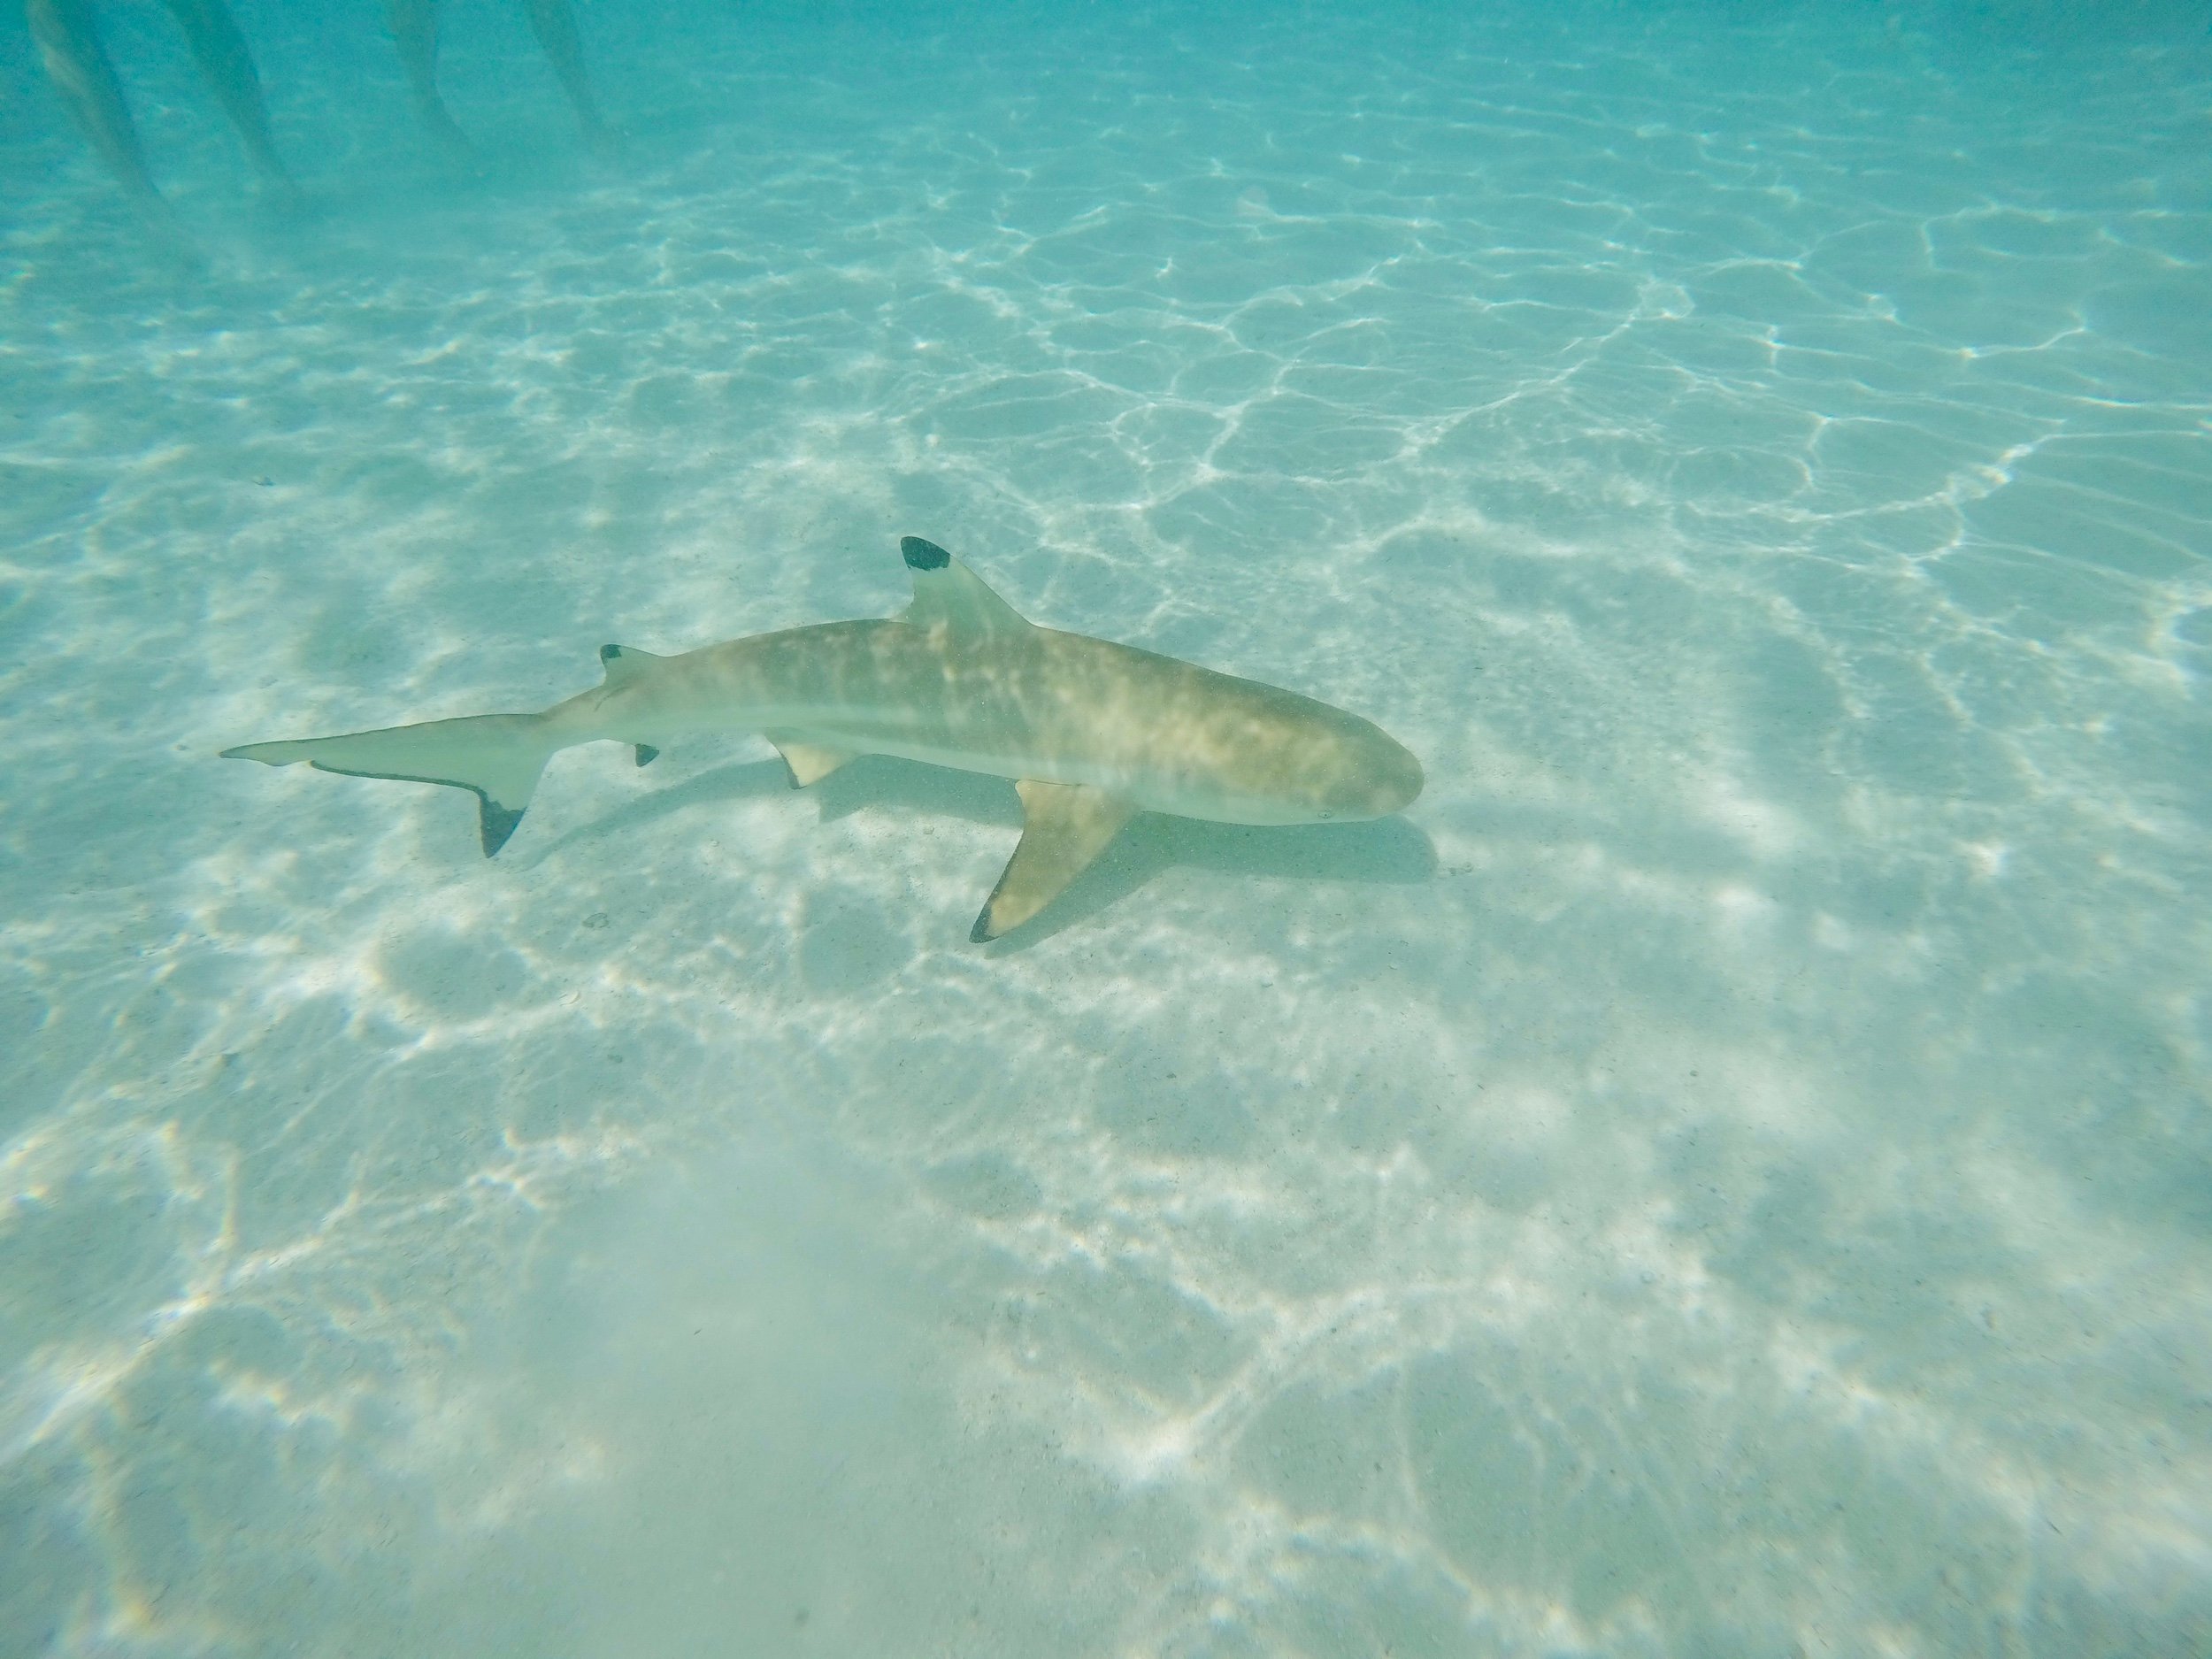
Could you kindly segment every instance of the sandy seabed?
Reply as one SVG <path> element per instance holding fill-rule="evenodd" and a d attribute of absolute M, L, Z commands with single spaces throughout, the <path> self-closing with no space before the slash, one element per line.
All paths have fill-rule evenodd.
<path fill-rule="evenodd" d="M 2212 48 L 2151 19 L 2091 47 L 1928 13 L 1189 12 L 683 17 L 610 0 L 583 16 L 622 152 L 583 158 L 514 15 L 462 8 L 449 23 L 448 91 L 486 165 L 457 176 L 417 138 L 369 9 L 306 19 L 240 6 L 313 211 L 287 223 L 261 202 L 157 8 L 109 33 L 201 270 L 150 258 L 8 25 L 0 295 L 0 1653 L 34 1655 L 2198 1655 L 2212 1649 L 2212 1019 L 2206 1001 L 2212 493 Z M 952 547 L 1029 616 L 1292 687 L 1376 718 L 1424 757 L 1429 788 L 1402 820 L 1286 831 L 1141 820 L 1040 927 L 988 949 L 964 941 L 1020 821 L 1002 783 L 875 759 L 798 795 L 757 741 L 562 755 L 497 862 L 453 792 L 217 763 L 229 743 L 549 703 L 592 683 L 603 640 L 658 650 L 902 604 L 905 532 Z"/>

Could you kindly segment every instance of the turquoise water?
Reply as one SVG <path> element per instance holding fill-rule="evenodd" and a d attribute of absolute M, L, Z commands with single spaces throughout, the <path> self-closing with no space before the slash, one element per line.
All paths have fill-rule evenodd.
<path fill-rule="evenodd" d="M 156 257 L 33 63 L 18 13 L 0 20 L 0 1654 L 2198 1655 L 2212 1650 L 2212 933 L 2205 902 L 2212 790 L 2212 46 L 2200 9 L 1957 6 L 731 11 L 598 0 L 581 22 L 620 153 L 587 157 L 514 6 L 454 1 L 443 81 L 481 171 L 443 164 L 413 125 L 376 11 L 238 4 L 308 215 L 264 202 L 162 10 L 109 9 L 108 40 L 199 270 Z M 1021 820 L 1002 782 L 875 759 L 798 795 L 757 741 L 564 754 L 496 863 L 453 792 L 218 763 L 231 743 L 549 703 L 595 683 L 603 640 L 658 651 L 903 603 L 901 534 L 943 541 L 1031 617 L 1294 687 L 1377 719 L 1424 758 L 1428 790 L 1401 819 L 1272 831 L 1141 819 L 1038 929 L 988 949 L 965 942 Z"/>

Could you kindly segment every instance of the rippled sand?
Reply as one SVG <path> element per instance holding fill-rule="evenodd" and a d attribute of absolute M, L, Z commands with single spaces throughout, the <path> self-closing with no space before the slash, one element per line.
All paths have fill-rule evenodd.
<path fill-rule="evenodd" d="M 1747 10 L 1502 16 L 762 16 L 720 34 L 611 0 L 585 18 L 625 155 L 588 164 L 512 15 L 452 19 L 448 89 L 487 173 L 457 180 L 417 140 L 368 12 L 304 22 L 242 6 L 314 219 L 273 221 L 155 13 L 111 24 L 158 166 L 209 266 L 192 277 L 135 251 L 125 213 L 11 42 L 0 254 L 0 1650 L 10 1654 L 2194 1655 L 2212 1648 L 2212 1125 L 2207 1120 L 2212 480 L 2212 50 L 2147 9 L 2095 48 L 1916 13 L 1757 23 Z M 216 763 L 228 743 L 550 702 L 592 683 L 603 640 L 657 650 L 902 603 L 898 534 L 944 541 L 1032 617 L 1293 687 L 1377 718 L 1425 758 L 1429 791 L 1402 821 L 1279 832 L 1142 820 L 1033 935 L 979 950 L 964 936 L 1020 821 L 1003 784 L 874 760 L 795 795 L 764 744 L 564 754 L 495 864 L 454 793 Z"/>

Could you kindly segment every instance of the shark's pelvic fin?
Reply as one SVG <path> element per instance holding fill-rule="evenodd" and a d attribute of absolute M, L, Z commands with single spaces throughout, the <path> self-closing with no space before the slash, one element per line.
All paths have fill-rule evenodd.
<path fill-rule="evenodd" d="M 251 744 L 221 751 L 224 757 L 250 759 L 277 767 L 303 761 L 324 771 L 357 776 L 441 784 L 471 790 L 479 796 L 480 841 L 487 858 L 497 854 L 519 824 L 547 761 L 559 745 L 545 734 L 546 721 L 538 714 L 499 714 L 443 720 L 349 734 Z"/>
<path fill-rule="evenodd" d="M 1088 787 L 1024 780 L 1016 784 L 1025 809 L 1025 829 L 1019 843 L 972 930 L 972 941 L 983 942 L 996 938 L 1036 915 L 1096 858 L 1137 809 L 1105 792 Z"/>
<path fill-rule="evenodd" d="M 905 623 L 926 629 L 943 626 L 953 636 L 982 636 L 1028 630 L 1032 625 L 990 588 L 983 580 L 940 546 L 918 537 L 906 535 L 900 543 L 903 558 L 913 574 L 914 600 L 900 615 Z"/>
<path fill-rule="evenodd" d="M 786 735 L 769 734 L 769 739 L 786 763 L 794 788 L 805 788 L 856 759 L 855 753 Z"/>

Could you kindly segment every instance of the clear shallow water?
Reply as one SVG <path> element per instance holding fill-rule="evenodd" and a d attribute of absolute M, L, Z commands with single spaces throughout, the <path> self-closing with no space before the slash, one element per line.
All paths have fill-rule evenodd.
<path fill-rule="evenodd" d="M 2212 1646 L 2212 1158 L 2205 996 L 2212 65 L 2199 21 L 2143 10 L 2090 43 L 2038 12 L 1768 18 L 1743 9 L 1495 16 L 899 13 L 702 25 L 608 0 L 584 21 L 624 157 L 588 165 L 514 15 L 461 8 L 447 39 L 448 99 L 490 157 L 480 181 L 442 173 L 407 122 L 393 57 L 370 17 L 240 7 L 314 219 L 273 221 L 158 13 L 111 23 L 157 169 L 211 267 L 191 280 L 154 265 L 7 27 L 0 420 L 0 1650 L 11 1653 L 2158 1654 Z M 660 650 L 902 603 L 901 532 L 944 541 L 1033 617 L 1289 685 L 1376 718 L 1425 758 L 1429 791 L 1401 822 L 1278 833 L 1141 821 L 1036 937 L 982 951 L 964 941 L 1019 821 L 1002 785 L 874 761 L 795 796 L 762 745 L 565 754 L 496 864 L 452 793 L 215 764 L 230 742 L 549 702 L 593 682 L 601 640 Z"/>

